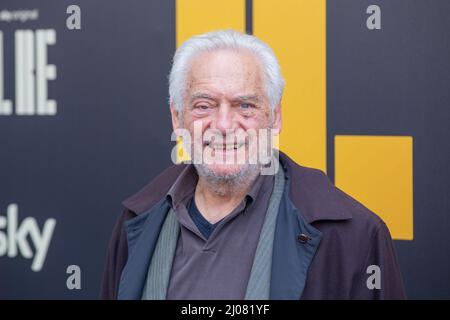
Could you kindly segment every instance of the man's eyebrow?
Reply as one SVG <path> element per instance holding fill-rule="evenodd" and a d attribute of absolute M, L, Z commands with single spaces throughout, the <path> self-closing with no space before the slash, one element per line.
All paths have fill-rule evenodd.
<path fill-rule="evenodd" d="M 233 101 L 237 101 L 252 102 L 259 102 L 260 100 L 259 96 L 255 94 L 253 96 L 253 94 L 251 95 L 241 95 L 234 98 L 233 97 Z"/>
<path fill-rule="evenodd" d="M 214 100 L 214 99 L 211 95 L 204 93 L 196 93 L 191 96 L 190 101 L 191 103 L 197 99 L 203 99 Z"/>
<path fill-rule="evenodd" d="M 250 94 L 248 95 L 241 95 L 237 96 L 232 99 L 233 102 L 259 102 L 260 100 L 259 96 L 255 94 Z M 214 97 L 206 93 L 203 93 L 199 92 L 201 93 L 196 93 L 191 96 L 190 101 L 191 103 L 195 101 L 197 99 L 203 99 L 214 100 Z"/>

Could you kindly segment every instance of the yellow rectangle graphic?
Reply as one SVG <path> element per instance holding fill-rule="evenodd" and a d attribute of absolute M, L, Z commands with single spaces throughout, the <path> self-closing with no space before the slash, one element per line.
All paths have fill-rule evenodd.
<path fill-rule="evenodd" d="M 413 240 L 413 140 L 411 136 L 341 136 L 337 135 L 335 139 L 335 181 L 337 186 L 358 200 L 382 218 L 388 227 L 394 239 Z"/>

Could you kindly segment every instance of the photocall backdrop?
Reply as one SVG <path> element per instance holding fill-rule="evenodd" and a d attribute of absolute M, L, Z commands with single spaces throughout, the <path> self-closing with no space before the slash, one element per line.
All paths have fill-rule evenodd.
<path fill-rule="evenodd" d="M 287 85 L 283 101 L 283 127 L 279 146 L 300 164 L 321 169 L 341 188 L 381 216 L 387 224 L 394 239 L 408 298 L 450 298 L 450 170 L 448 164 L 450 157 L 450 89 L 450 2 L 443 0 L 356 1 L 352 0 L 216 0 L 121 0 L 39 0 L 0 0 L 0 299 L 94 299 L 98 297 L 107 245 L 115 220 L 121 212 L 121 201 L 138 190 L 171 163 L 172 142 L 167 80 L 174 51 L 188 36 L 212 30 L 231 28 L 254 34 L 269 44 L 278 56 Z"/>

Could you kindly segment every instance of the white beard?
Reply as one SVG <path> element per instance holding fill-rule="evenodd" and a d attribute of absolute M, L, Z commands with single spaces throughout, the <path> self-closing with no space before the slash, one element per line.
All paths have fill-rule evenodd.
<path fill-rule="evenodd" d="M 252 183 L 259 174 L 261 170 L 261 165 L 257 164 L 248 164 L 242 165 L 239 171 L 237 172 L 226 174 L 219 174 L 210 169 L 208 165 L 202 164 L 194 164 L 197 171 L 198 175 L 204 179 L 206 183 L 214 187 L 214 191 L 218 194 L 225 194 L 235 189 L 239 189 L 247 187 Z"/>

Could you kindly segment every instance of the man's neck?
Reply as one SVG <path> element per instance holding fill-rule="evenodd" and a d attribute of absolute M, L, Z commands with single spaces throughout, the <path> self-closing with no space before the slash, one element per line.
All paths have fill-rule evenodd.
<path fill-rule="evenodd" d="M 216 223 L 232 212 L 244 198 L 255 181 L 258 175 L 249 178 L 245 183 L 238 186 L 224 183 L 219 185 L 215 184 L 213 185 L 207 181 L 204 177 L 199 177 L 195 192 L 195 199 L 197 207 L 204 217 L 207 220 L 211 223 Z"/>

